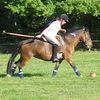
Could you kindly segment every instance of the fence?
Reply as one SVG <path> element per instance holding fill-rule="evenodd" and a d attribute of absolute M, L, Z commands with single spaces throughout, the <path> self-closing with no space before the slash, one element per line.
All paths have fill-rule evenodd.
<path fill-rule="evenodd" d="M 7 43 L 5 44 L 0 44 L 0 53 L 12 53 L 15 49 L 16 48 L 18 43 Z M 93 45 L 92 50 L 100 50 L 100 40 L 93 40 Z M 84 44 L 80 42 L 76 48 L 76 50 L 84 50 L 82 51 L 86 50 L 88 49 L 86 49 Z"/>

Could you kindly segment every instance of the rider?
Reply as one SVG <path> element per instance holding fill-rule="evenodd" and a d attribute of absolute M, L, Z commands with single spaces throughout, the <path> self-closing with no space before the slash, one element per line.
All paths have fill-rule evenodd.
<path fill-rule="evenodd" d="M 59 46 L 60 45 L 58 40 L 56 38 L 57 33 L 60 31 L 66 32 L 66 30 L 61 28 L 61 26 L 67 23 L 68 22 L 69 22 L 68 18 L 69 19 L 67 15 L 65 14 L 61 14 L 61 15 L 57 20 L 52 22 L 41 34 L 37 36 L 39 38 L 43 36 L 48 40 L 46 41 L 48 41 L 52 44 L 53 44 L 54 49 L 52 50 L 54 50 L 53 55 L 53 61 L 56 62 L 58 61 L 57 55 L 57 51 Z"/>

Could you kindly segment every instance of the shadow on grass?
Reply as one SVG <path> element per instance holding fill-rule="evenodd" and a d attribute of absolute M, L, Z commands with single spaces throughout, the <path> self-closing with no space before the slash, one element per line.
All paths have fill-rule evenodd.
<path fill-rule="evenodd" d="M 42 77 L 48 75 L 45 73 L 34 73 L 32 74 L 28 73 L 24 73 L 24 77 Z M 8 76 L 5 74 L 0 74 L 0 78 L 4 78 Z M 18 77 L 18 73 L 16 73 L 11 77 Z"/>
<path fill-rule="evenodd" d="M 24 73 L 24 77 L 34 77 L 35 76 L 42 77 L 46 75 L 45 73 L 35 73 L 31 74 L 27 73 Z"/>
<path fill-rule="evenodd" d="M 5 78 L 6 76 L 6 74 L 0 74 L 0 78 Z"/>
<path fill-rule="evenodd" d="M 27 73 L 22 74 L 25 76 L 23 77 L 36 77 L 34 76 L 40 77 L 42 77 L 48 74 L 44 73 L 32 73 L 34 74 Z M 12 76 L 17 77 L 18 77 L 18 74 L 17 73 Z"/>

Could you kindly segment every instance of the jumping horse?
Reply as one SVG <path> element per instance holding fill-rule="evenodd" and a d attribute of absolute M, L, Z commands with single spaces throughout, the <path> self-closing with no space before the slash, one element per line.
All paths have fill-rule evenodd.
<path fill-rule="evenodd" d="M 9 76 L 9 77 L 13 75 L 14 75 L 16 68 L 17 66 L 19 69 L 18 75 L 21 79 L 23 77 L 23 73 L 22 69 L 31 58 L 34 57 L 44 60 L 48 61 L 52 61 L 52 53 L 53 55 L 52 48 L 53 48 L 51 44 L 47 42 L 40 40 L 42 39 L 33 38 L 32 39 L 24 40 L 20 42 L 18 46 L 17 46 L 15 51 L 13 52 L 8 62 L 7 69 L 7 76 Z M 58 62 L 56 62 L 55 66 L 52 72 L 52 76 L 55 76 L 57 74 L 59 67 L 63 60 L 66 60 L 70 65 L 78 77 L 79 76 L 81 75 L 79 70 L 77 68 L 72 59 L 72 55 L 75 49 L 75 48 L 80 41 L 83 41 L 86 46 L 86 47 L 90 49 L 92 46 L 92 41 L 90 36 L 89 31 L 87 28 L 83 27 L 82 28 L 74 30 L 74 31 L 67 32 L 62 34 L 60 32 L 59 35 L 62 39 L 63 40 L 63 44 L 62 48 L 64 52 L 63 51 L 62 58 L 60 58 Z M 19 53 L 20 57 L 16 62 L 15 59 Z"/>

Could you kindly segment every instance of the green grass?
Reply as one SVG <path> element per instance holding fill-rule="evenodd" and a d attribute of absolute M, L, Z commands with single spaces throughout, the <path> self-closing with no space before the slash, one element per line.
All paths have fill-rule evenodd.
<path fill-rule="evenodd" d="M 0 100 L 100 100 L 100 52 L 98 51 L 84 52 L 78 51 L 74 53 L 73 58 L 75 63 L 77 67 L 80 71 L 81 73 L 81 77 L 77 77 L 74 73 L 71 67 L 65 62 L 67 61 L 63 61 L 59 69 L 58 73 L 56 77 L 52 77 L 51 75 L 52 69 L 53 69 L 55 64 L 51 62 L 48 62 L 34 58 L 27 64 L 23 70 L 24 72 L 24 77 L 25 78 L 21 79 L 16 76 L 10 78 L 6 77 L 6 68 L 7 62 L 10 56 L 10 54 L 0 54 Z M 97 75 L 95 78 L 91 78 L 89 75 L 89 74 L 91 71 L 95 71 Z M 16 74 L 18 71 L 17 69 Z"/>

